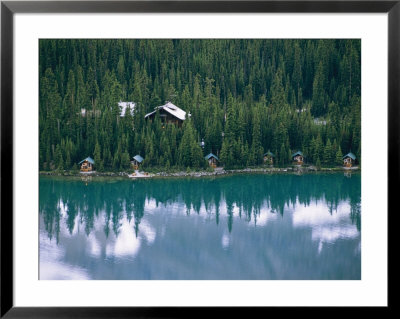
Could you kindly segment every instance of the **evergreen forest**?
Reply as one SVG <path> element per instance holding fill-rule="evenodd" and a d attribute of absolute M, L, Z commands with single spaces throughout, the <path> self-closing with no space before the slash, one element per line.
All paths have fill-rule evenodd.
<path fill-rule="evenodd" d="M 361 41 L 357 39 L 179 39 L 115 39 L 111 40 L 63 39 L 41 39 L 39 43 L 39 170 L 63 170 L 78 169 L 78 162 L 89 156 L 94 159 L 96 171 L 111 171 L 128 170 L 133 156 L 139 154 L 144 158 L 143 167 L 150 169 L 203 169 L 207 167 L 204 156 L 211 152 L 219 157 L 221 165 L 228 169 L 263 165 L 263 154 L 270 150 L 275 156 L 275 166 L 290 166 L 292 152 L 301 151 L 305 156 L 305 162 L 312 165 L 332 167 L 343 164 L 342 156 L 351 151 L 361 165 Z M 171 102 L 191 115 L 181 125 L 163 125 L 158 114 L 152 122 L 144 116 L 167 101 Z M 134 111 L 121 116 L 120 100 L 135 102 Z M 199 145 L 203 139 L 204 149 Z"/>

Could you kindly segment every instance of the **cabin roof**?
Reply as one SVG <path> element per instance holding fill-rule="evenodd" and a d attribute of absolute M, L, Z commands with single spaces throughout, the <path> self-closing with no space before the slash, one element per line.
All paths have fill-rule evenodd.
<path fill-rule="evenodd" d="M 349 152 L 349 153 L 343 156 L 343 160 L 344 159 L 347 157 L 349 157 L 353 159 L 354 161 L 356 158 L 356 156 L 351 152 Z"/>
<path fill-rule="evenodd" d="M 137 103 L 131 102 L 126 102 L 120 101 L 118 104 L 121 108 L 120 116 L 123 117 L 125 116 L 127 108 L 129 108 L 132 116 L 134 115 L 134 111 L 136 104 Z"/>
<path fill-rule="evenodd" d="M 140 155 L 136 155 L 132 158 L 135 160 L 140 163 L 144 160 Z"/>
<path fill-rule="evenodd" d="M 76 113 L 79 114 L 83 117 L 87 116 L 86 115 L 90 116 L 88 115 L 93 116 L 91 115 L 97 116 L 97 117 L 101 115 L 101 110 L 86 110 L 86 108 L 81 108 L 80 113 Z"/>
<path fill-rule="evenodd" d="M 183 121 L 186 119 L 186 112 L 178 107 L 172 103 L 171 102 L 167 102 L 165 105 L 159 106 L 154 109 L 156 110 L 145 115 L 145 118 L 157 112 L 157 110 L 163 110 L 169 113 L 175 117 Z"/>
<path fill-rule="evenodd" d="M 263 156 L 268 156 L 275 157 L 275 155 L 271 152 L 270 151 L 266 152 Z"/>
<path fill-rule="evenodd" d="M 83 163 L 83 162 L 87 161 L 93 165 L 94 165 L 95 162 L 94 161 L 91 157 L 88 157 L 78 163 L 79 164 Z"/>
<path fill-rule="evenodd" d="M 292 154 L 292 157 L 294 157 L 298 155 L 303 156 L 303 153 L 300 151 L 295 152 L 297 153 Z"/>
<path fill-rule="evenodd" d="M 213 157 L 217 160 L 219 161 L 219 158 L 215 155 L 213 153 L 209 153 L 209 154 L 205 156 L 205 159 L 208 160 L 212 157 Z"/>

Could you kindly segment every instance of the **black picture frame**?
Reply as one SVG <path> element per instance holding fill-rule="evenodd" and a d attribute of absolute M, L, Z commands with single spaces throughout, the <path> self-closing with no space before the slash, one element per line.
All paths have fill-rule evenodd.
<path fill-rule="evenodd" d="M 286 13 L 388 13 L 388 156 L 388 219 L 395 206 L 394 202 L 399 184 L 399 157 L 400 131 L 399 121 L 400 82 L 400 0 L 392 1 L 262 1 L 78 1 L 1 1 L 1 209 L 0 213 L 1 231 L 1 299 L 0 318 L 91 318 L 180 317 L 190 317 L 204 314 L 209 312 L 217 316 L 226 316 L 226 308 L 208 308 L 170 307 L 157 308 L 131 307 L 114 308 L 110 307 L 14 307 L 13 298 L 13 155 L 13 23 L 14 13 L 87 13 L 166 12 L 173 13 L 208 12 L 240 12 L 253 13 L 257 12 Z M 235 314 L 248 314 L 248 308 L 234 309 Z M 299 315 L 308 308 L 293 308 L 289 309 Z M 383 309 L 390 309 L 392 294 L 388 296 L 388 306 Z M 388 234 L 393 234 L 388 222 Z M 388 248 L 390 243 L 388 236 Z"/>

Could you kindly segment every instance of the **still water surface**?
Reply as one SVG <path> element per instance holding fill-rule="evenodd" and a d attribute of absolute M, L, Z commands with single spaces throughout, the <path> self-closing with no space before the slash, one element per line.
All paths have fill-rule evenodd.
<path fill-rule="evenodd" d="M 305 279 L 361 279 L 361 175 L 344 176 L 342 172 L 333 174 L 278 175 L 242 175 L 208 178 L 91 181 L 87 183 L 80 180 L 40 177 L 39 184 L 39 203 L 40 279 L 183 279 L 187 280 L 194 279 Z"/>

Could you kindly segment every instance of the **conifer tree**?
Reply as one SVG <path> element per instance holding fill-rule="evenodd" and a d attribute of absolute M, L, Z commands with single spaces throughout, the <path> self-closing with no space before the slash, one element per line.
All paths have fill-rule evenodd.
<path fill-rule="evenodd" d="M 192 131 L 190 121 L 188 121 L 184 123 L 183 128 L 183 134 L 181 142 L 179 146 L 179 165 L 183 167 L 187 167 L 191 166 L 192 158 L 192 145 L 191 145 L 194 139 L 192 135 Z"/>
<path fill-rule="evenodd" d="M 97 141 L 95 146 L 94 153 L 94 160 L 96 167 L 98 171 L 102 171 L 103 169 L 103 163 L 101 159 L 101 150 L 100 145 Z"/>
<path fill-rule="evenodd" d="M 287 162 L 287 153 L 284 143 L 282 143 L 281 146 L 279 154 L 279 162 L 280 166 L 284 166 Z"/>
<path fill-rule="evenodd" d="M 70 169 L 71 167 L 71 157 L 69 149 L 67 147 L 66 151 L 65 162 L 65 167 L 66 169 Z"/>
<path fill-rule="evenodd" d="M 119 141 L 118 146 L 118 147 L 115 153 L 114 152 L 113 165 L 112 163 L 113 167 L 114 170 L 118 170 L 121 166 L 121 157 L 122 153 L 121 148 L 121 144 Z"/>
<path fill-rule="evenodd" d="M 330 140 L 328 139 L 324 149 L 323 159 L 323 163 L 327 165 L 332 163 L 331 162 L 332 158 L 331 159 L 332 147 Z"/>
<path fill-rule="evenodd" d="M 319 158 L 320 162 L 323 156 L 324 148 L 321 136 L 319 133 L 315 141 L 315 146 L 313 152 L 313 158 L 315 164 Z"/>
<path fill-rule="evenodd" d="M 325 110 L 324 111 L 325 106 L 324 103 L 325 94 L 323 80 L 324 80 L 323 73 L 323 65 L 322 61 L 321 61 L 318 66 L 316 74 L 314 79 L 313 88 L 312 103 L 313 101 L 312 110 L 313 115 L 317 117 L 323 114 Z"/>
<path fill-rule="evenodd" d="M 61 148 L 59 144 L 57 144 L 55 154 L 55 163 L 58 170 L 63 170 L 64 168 L 64 162 L 62 153 Z"/>
<path fill-rule="evenodd" d="M 130 168 L 130 160 L 129 153 L 126 151 L 122 153 L 121 158 L 121 165 L 120 163 L 121 169 L 125 169 L 125 170 Z"/>
<path fill-rule="evenodd" d="M 321 162 L 319 158 L 317 158 L 316 165 L 317 170 L 320 170 L 321 168 Z"/>
<path fill-rule="evenodd" d="M 232 168 L 234 160 L 233 157 L 231 145 L 230 140 L 229 142 L 228 138 L 225 138 L 223 141 L 220 156 L 220 158 L 222 162 L 225 166 L 225 168 L 229 169 Z"/>
<path fill-rule="evenodd" d="M 336 165 L 341 166 L 343 165 L 343 156 L 340 145 L 338 148 L 337 154 L 336 152 L 335 163 Z"/>

